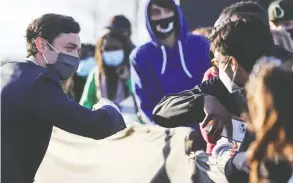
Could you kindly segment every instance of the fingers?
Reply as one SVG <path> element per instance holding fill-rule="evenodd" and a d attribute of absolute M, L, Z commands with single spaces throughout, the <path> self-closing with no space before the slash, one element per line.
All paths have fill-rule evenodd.
<path fill-rule="evenodd" d="M 211 114 L 207 114 L 202 123 L 202 127 L 204 128 L 208 125 L 211 120 L 213 120 L 214 116 Z"/>
<path fill-rule="evenodd" d="M 230 157 L 233 157 L 237 151 L 238 147 L 238 145 L 239 144 L 235 143 L 230 151 Z"/>
<path fill-rule="evenodd" d="M 227 137 L 230 141 L 232 139 L 233 133 L 233 128 L 232 121 L 229 117 L 217 116 L 216 116 L 212 114 L 207 114 L 202 123 L 202 128 L 204 128 L 208 134 L 210 136 L 214 136 L 219 135 L 219 137 L 222 132 L 224 127 L 226 128 L 227 133 Z"/>
<path fill-rule="evenodd" d="M 94 111 L 98 109 L 98 106 L 96 105 L 94 105 L 92 109 Z"/>
<path fill-rule="evenodd" d="M 96 110 L 106 105 L 107 105 L 114 107 L 119 113 L 120 111 L 120 110 L 118 106 L 108 99 L 104 98 L 101 98 L 98 103 L 93 106 L 93 110 Z"/>
<path fill-rule="evenodd" d="M 217 123 L 214 123 L 214 125 L 210 127 L 209 132 L 208 130 L 208 135 L 211 136 L 213 136 L 218 129 L 218 127 Z"/>
<path fill-rule="evenodd" d="M 215 122 L 216 126 L 215 124 L 216 128 L 215 131 L 210 135 L 212 135 L 216 137 L 217 138 L 219 138 L 223 130 L 223 126 L 224 127 L 221 121 L 220 120 L 214 120 L 218 122 Z"/>

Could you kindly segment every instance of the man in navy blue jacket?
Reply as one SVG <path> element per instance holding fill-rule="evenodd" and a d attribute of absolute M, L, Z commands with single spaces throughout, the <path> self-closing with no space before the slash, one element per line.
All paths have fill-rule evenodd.
<path fill-rule="evenodd" d="M 3 183 L 31 183 L 47 149 L 49 142 L 53 126 L 55 126 L 72 133 L 86 137 L 97 139 L 102 139 L 111 135 L 125 128 L 125 124 L 121 115 L 110 102 L 106 105 L 102 105 L 98 110 L 92 111 L 81 106 L 63 93 L 59 80 L 67 80 L 76 70 L 79 63 L 78 52 L 80 48 L 80 39 L 79 35 L 80 29 L 79 24 L 71 17 L 54 14 L 45 14 L 31 23 L 26 30 L 27 52 L 28 59 L 23 62 L 12 62 L 4 64 L 1 68 L 1 111 L 2 115 L 1 119 L 2 123 L 1 132 L 2 154 L 1 152 L 2 166 L 1 179 Z"/>

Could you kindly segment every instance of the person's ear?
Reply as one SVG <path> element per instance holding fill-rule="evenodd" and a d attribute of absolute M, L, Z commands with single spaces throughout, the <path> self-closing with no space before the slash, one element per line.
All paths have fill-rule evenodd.
<path fill-rule="evenodd" d="M 44 54 L 47 48 L 46 43 L 44 39 L 40 37 L 37 37 L 35 40 L 35 44 L 38 51 L 39 52 L 42 54 Z"/>
<path fill-rule="evenodd" d="M 233 72 L 236 72 L 238 68 L 238 63 L 235 57 L 230 57 L 231 63 L 231 68 Z"/>

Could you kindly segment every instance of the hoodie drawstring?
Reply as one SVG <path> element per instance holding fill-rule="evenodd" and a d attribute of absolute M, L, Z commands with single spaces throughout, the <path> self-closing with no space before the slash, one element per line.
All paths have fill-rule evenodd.
<path fill-rule="evenodd" d="M 183 52 L 182 45 L 181 41 L 179 39 L 178 44 L 180 56 L 181 65 L 184 71 L 189 78 L 192 78 L 192 76 L 190 72 L 188 70 L 186 66 L 186 65 Z M 163 56 L 163 63 L 161 71 L 161 74 L 164 74 L 166 69 L 167 61 L 167 57 L 166 50 L 164 46 L 161 46 L 161 48 Z"/>
<path fill-rule="evenodd" d="M 188 70 L 186 66 L 185 60 L 184 57 L 182 45 L 181 41 L 178 41 L 178 43 L 180 55 L 181 64 L 184 71 L 189 78 L 192 78 L 192 76 L 190 72 Z"/>
<path fill-rule="evenodd" d="M 164 46 L 161 46 L 161 48 L 163 56 L 163 63 L 161 71 L 161 75 L 164 74 L 164 73 L 166 69 L 167 61 L 167 57 L 166 50 Z"/>

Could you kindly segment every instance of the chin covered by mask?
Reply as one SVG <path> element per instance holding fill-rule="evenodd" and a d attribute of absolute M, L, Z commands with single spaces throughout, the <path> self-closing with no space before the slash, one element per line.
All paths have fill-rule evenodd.
<path fill-rule="evenodd" d="M 177 17 L 175 16 L 173 16 L 168 18 L 159 20 L 151 20 L 150 24 L 151 22 L 152 29 L 157 37 L 160 38 L 165 38 L 171 35 L 171 34 L 175 29 L 177 22 L 176 24 Z"/>
<path fill-rule="evenodd" d="M 226 71 L 227 66 L 223 71 L 223 69 L 219 69 L 219 77 L 222 82 L 230 93 L 233 93 L 238 91 L 242 89 L 242 88 L 238 86 L 235 82 L 235 78 L 238 70 L 238 66 L 236 69 L 236 72 L 233 73 L 233 75 L 232 79 L 230 78 L 226 72 Z"/>
<path fill-rule="evenodd" d="M 61 53 L 54 48 L 51 44 L 46 41 L 48 45 L 54 49 L 58 54 L 57 56 L 56 63 L 52 64 L 50 64 L 44 54 L 43 53 L 43 57 L 47 64 L 47 68 L 52 72 L 58 76 L 61 80 L 66 80 L 70 78 L 77 70 L 79 65 L 80 59 L 77 57 L 72 56 L 67 54 Z"/>
<path fill-rule="evenodd" d="M 104 63 L 105 63 L 105 65 L 112 67 L 116 67 L 120 66 L 123 62 L 124 58 L 124 50 L 117 50 L 113 51 L 104 51 L 102 55 Z"/>

